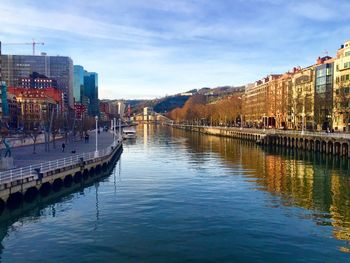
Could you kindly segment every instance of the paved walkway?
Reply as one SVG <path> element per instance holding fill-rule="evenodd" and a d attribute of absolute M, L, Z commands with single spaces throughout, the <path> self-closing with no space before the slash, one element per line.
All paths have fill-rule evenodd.
<path fill-rule="evenodd" d="M 72 156 L 86 152 L 91 152 L 95 151 L 95 131 L 89 131 L 90 137 L 89 143 L 85 143 L 84 140 L 76 142 L 71 142 L 65 143 L 65 152 L 62 152 L 61 146 L 65 139 L 57 140 L 56 143 L 56 147 L 54 150 L 52 143 L 50 143 L 50 152 L 45 152 L 45 144 L 40 144 L 36 145 L 36 154 L 33 154 L 33 145 L 26 146 L 14 148 L 12 150 L 12 155 L 14 159 L 14 164 L 16 168 L 41 163 L 46 161 L 59 159 Z M 102 149 L 107 147 L 113 143 L 113 136 L 110 132 L 106 132 L 102 131 L 98 136 L 98 149 Z M 75 149 L 76 150 L 75 154 L 70 152 Z"/>

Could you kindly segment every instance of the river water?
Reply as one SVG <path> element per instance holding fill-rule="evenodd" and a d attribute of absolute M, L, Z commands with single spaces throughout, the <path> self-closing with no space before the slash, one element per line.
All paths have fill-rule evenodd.
<path fill-rule="evenodd" d="M 350 181 L 348 160 L 330 159 L 320 155 L 261 148 L 251 143 L 183 131 L 161 126 L 138 125 L 138 139 L 125 143 L 121 158 L 110 175 L 92 184 L 50 200 L 36 200 L 30 209 L 25 205 L 0 221 L 1 246 L 0 251 L 1 262 L 350 262 Z"/>

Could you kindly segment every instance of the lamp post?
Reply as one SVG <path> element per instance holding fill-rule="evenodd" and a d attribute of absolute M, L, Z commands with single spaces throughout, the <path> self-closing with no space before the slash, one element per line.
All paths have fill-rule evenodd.
<path fill-rule="evenodd" d="M 111 122 L 110 129 L 113 135 L 113 144 L 114 142 L 114 133 L 113 128 L 114 124 L 113 123 L 113 119 L 111 119 Z"/>
<path fill-rule="evenodd" d="M 121 135 L 121 119 L 119 116 L 119 127 L 118 131 L 119 135 L 119 140 L 122 140 Z"/>
<path fill-rule="evenodd" d="M 95 116 L 96 129 L 95 130 L 95 139 L 96 137 L 95 141 L 96 143 L 95 146 L 96 144 L 95 153 L 95 158 L 98 157 L 98 116 Z"/>
<path fill-rule="evenodd" d="M 116 144 L 116 129 L 117 121 L 115 117 L 113 119 L 114 126 L 113 127 L 114 140 L 114 144 Z"/>

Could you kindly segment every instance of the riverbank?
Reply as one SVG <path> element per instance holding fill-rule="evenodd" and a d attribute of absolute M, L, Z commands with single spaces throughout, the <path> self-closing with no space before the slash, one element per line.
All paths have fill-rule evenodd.
<path fill-rule="evenodd" d="M 270 129 L 253 129 L 247 128 L 225 127 L 202 126 L 194 125 L 172 124 L 171 126 L 175 128 L 212 135 L 226 137 L 248 140 L 262 145 L 283 147 L 317 152 L 350 158 L 350 134 L 340 133 L 325 133 L 301 131 L 289 131 Z"/>

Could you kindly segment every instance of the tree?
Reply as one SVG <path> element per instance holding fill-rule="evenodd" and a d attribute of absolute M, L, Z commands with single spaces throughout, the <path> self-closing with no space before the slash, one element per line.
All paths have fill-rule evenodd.
<path fill-rule="evenodd" d="M 27 130 L 26 133 L 33 141 L 33 154 L 36 154 L 36 145 L 37 139 L 40 133 L 39 129 L 36 127 L 35 127 L 31 130 Z"/>

